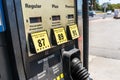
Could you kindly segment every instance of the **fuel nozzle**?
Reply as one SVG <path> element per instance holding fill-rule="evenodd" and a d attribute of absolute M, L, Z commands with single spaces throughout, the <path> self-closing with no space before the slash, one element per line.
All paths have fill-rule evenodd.
<path fill-rule="evenodd" d="M 71 75 L 73 79 L 74 80 L 89 80 L 89 74 L 87 70 L 88 69 L 86 69 L 82 66 L 82 62 L 79 60 L 81 59 L 75 58 L 73 60 L 72 58 L 71 65 Z"/>
<path fill-rule="evenodd" d="M 64 51 L 63 54 L 63 67 L 65 76 L 65 80 L 90 80 L 88 71 L 86 71 L 88 70 L 84 68 L 80 59 L 80 50 L 75 48 L 76 49 L 73 49 L 69 51 Z"/>

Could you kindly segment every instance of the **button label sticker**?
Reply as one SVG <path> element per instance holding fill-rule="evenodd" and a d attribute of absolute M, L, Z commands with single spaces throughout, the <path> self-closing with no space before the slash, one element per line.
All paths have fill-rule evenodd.
<path fill-rule="evenodd" d="M 77 25 L 71 25 L 73 26 L 69 26 L 70 32 L 72 39 L 75 39 L 79 37 L 80 36 L 79 33 Z"/>
<path fill-rule="evenodd" d="M 53 29 L 57 43 L 59 45 L 64 43 L 67 42 L 67 39 L 65 30 L 62 26 L 61 28 L 57 28 Z"/>
<path fill-rule="evenodd" d="M 34 33 L 31 34 L 34 45 L 36 52 L 37 53 L 39 53 L 40 52 L 48 49 L 51 48 L 51 47 L 48 36 L 47 31 L 43 31 Z"/>

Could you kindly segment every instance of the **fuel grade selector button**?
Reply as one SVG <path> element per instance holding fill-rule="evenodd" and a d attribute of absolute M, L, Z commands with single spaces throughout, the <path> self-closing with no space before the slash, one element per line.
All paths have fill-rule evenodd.
<path fill-rule="evenodd" d="M 58 45 L 60 45 L 67 42 L 68 41 L 67 38 L 65 30 L 63 27 L 58 27 L 60 28 L 56 28 L 52 29 L 52 33 L 54 37 L 53 38 L 55 39 L 52 40 L 53 44 L 56 43 Z M 54 43 L 54 41 L 55 41 L 55 42 Z"/>
<path fill-rule="evenodd" d="M 72 39 L 73 40 L 79 38 L 80 36 L 78 28 L 76 24 L 72 25 L 71 25 L 67 27 L 67 31 L 68 39 Z"/>
<path fill-rule="evenodd" d="M 38 53 L 48 49 L 51 48 L 50 42 L 48 36 L 47 31 L 41 31 L 39 32 L 31 33 L 31 36 L 32 40 L 31 40 L 34 46 L 35 52 Z"/>

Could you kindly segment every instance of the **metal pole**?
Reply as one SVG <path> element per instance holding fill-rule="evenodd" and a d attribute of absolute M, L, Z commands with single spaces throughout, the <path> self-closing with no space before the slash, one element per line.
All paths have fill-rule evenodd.
<path fill-rule="evenodd" d="M 89 24 L 88 11 L 88 0 L 83 0 L 83 65 L 88 71 L 88 67 L 89 55 Z"/>
<path fill-rule="evenodd" d="M 106 6 L 104 9 L 104 14 L 103 19 L 107 18 L 106 17 Z"/>

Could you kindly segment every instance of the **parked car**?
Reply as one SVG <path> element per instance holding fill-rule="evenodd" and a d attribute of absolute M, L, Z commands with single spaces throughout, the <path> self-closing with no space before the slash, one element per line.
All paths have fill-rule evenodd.
<path fill-rule="evenodd" d="M 89 11 L 89 16 L 95 17 L 94 16 L 96 15 L 96 12 L 94 11 Z"/>
<path fill-rule="evenodd" d="M 109 9 L 107 12 L 107 15 L 111 15 L 112 13 L 111 9 L 110 11 Z"/>
<path fill-rule="evenodd" d="M 114 9 L 114 18 L 116 19 L 120 19 L 120 9 Z"/>

